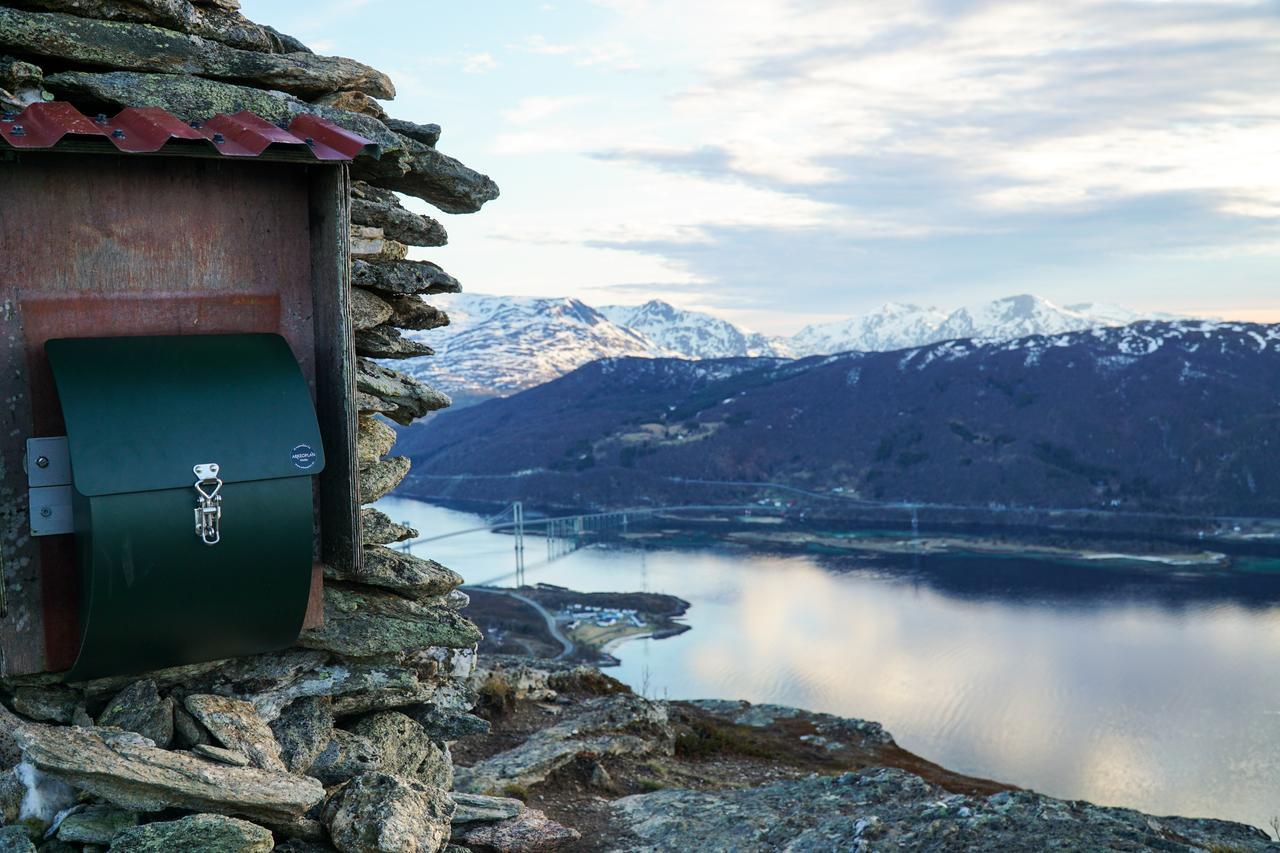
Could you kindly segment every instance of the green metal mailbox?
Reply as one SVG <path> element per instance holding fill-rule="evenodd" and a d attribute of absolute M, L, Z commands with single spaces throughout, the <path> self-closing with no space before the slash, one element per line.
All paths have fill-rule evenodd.
<path fill-rule="evenodd" d="M 72 681 L 120 673 L 122 660 L 137 671 L 287 647 L 296 639 L 306 610 L 315 542 L 312 478 L 325 467 L 319 428 L 307 383 L 284 338 L 271 334 L 56 339 L 45 344 L 66 422 L 80 596 L 80 651 L 68 677 Z"/>
<path fill-rule="evenodd" d="M 356 368 L 350 297 L 350 171 L 353 157 L 379 154 L 374 143 L 311 115 L 298 115 L 286 129 L 245 112 L 192 123 L 157 108 L 124 109 L 114 116 L 86 117 L 68 103 L 38 103 L 0 121 L 0 410 L 6 426 L 0 433 L 0 678 L 56 673 L 73 681 L 264 652 L 293 645 L 301 630 L 324 625 L 324 576 L 358 574 L 363 556 L 358 487 Z"/>

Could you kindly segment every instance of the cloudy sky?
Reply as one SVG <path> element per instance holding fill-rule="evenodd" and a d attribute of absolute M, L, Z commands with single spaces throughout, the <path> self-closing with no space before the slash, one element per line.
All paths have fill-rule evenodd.
<path fill-rule="evenodd" d="M 496 178 L 503 196 L 474 216 L 443 216 L 452 245 L 414 254 L 443 264 L 473 292 L 579 297 L 594 304 L 661 298 L 777 333 L 899 301 L 951 307 L 1031 291 L 1060 303 L 1107 301 L 1147 309 L 1280 322 L 1280 7 L 1272 0 L 983 2 L 979 0 L 796 2 L 785 0 L 573 0 L 438 4 L 407 0 L 242 0 L 247 16 L 302 38 L 318 51 L 355 57 L 392 74 L 400 93 L 387 110 L 398 117 L 444 126 L 440 148 Z"/>

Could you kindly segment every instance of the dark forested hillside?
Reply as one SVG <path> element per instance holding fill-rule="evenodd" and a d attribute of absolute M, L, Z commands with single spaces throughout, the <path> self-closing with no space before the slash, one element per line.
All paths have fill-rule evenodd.
<path fill-rule="evenodd" d="M 523 499 L 541 505 L 623 505 L 688 502 L 749 496 L 743 488 L 681 482 L 688 479 L 775 482 L 866 499 L 1261 515 L 1280 514 L 1280 327 L 1235 323 L 1147 323 L 991 344 L 964 340 L 887 353 L 853 353 L 791 362 L 774 359 L 679 360 L 630 358 L 601 360 L 524 393 L 444 415 L 403 438 L 415 465 L 405 491 L 418 496 L 487 500 Z"/>

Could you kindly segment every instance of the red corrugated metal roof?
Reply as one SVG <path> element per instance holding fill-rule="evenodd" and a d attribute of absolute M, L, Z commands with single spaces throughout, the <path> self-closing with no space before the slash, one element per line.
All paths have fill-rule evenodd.
<path fill-rule="evenodd" d="M 52 147 L 67 136 L 104 137 L 124 153 L 150 153 L 158 151 L 171 140 L 204 140 L 220 155 L 256 158 L 272 145 L 296 146 L 308 150 L 320 161 L 350 161 L 375 143 L 309 113 L 294 116 L 287 130 L 246 111 L 230 115 L 218 115 L 204 122 L 186 122 L 160 108 L 126 108 L 109 120 L 104 114 L 89 119 L 68 102 L 32 103 L 20 113 L 7 112 L 0 116 L 0 139 L 16 149 L 39 149 Z"/>

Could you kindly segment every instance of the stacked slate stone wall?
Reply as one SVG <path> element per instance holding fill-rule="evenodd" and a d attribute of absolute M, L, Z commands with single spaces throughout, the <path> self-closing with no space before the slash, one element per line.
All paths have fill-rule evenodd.
<path fill-rule="evenodd" d="M 136 677 L 67 685 L 54 676 L 19 678 L 0 683 L 0 850 L 258 850 L 427 851 L 445 848 L 453 825 L 510 819 L 520 804 L 470 795 L 452 796 L 451 740 L 488 729 L 471 711 L 475 698 L 469 682 L 480 632 L 459 611 L 467 602 L 458 573 L 387 546 L 417 534 L 368 506 L 362 509 L 365 561 L 357 575 L 327 570 L 323 627 L 305 631 L 296 648 L 277 653 L 177 668 Z M 408 459 L 392 455 L 396 436 L 388 420 L 402 425 L 449 404 L 449 397 L 378 361 L 431 355 L 430 348 L 402 337 L 402 332 L 446 326 L 449 318 L 422 297 L 461 289 L 457 281 L 432 262 L 407 260 L 410 247 L 440 247 L 448 238 L 440 221 L 406 210 L 396 193 L 418 196 L 448 214 L 475 212 L 499 193 L 493 181 L 437 149 L 440 127 L 391 118 L 380 103 L 396 93 L 387 76 L 354 60 L 316 55 L 295 39 L 242 17 L 234 0 L 16 0 L 0 4 L 0 101 L 7 110 L 50 99 L 69 101 L 87 115 L 127 107 L 160 107 L 188 121 L 245 110 L 282 125 L 299 113 L 313 113 L 376 142 L 379 157 L 360 157 L 351 167 L 353 326 L 357 352 L 358 447 L 362 504 L 391 493 L 408 472 Z"/>

